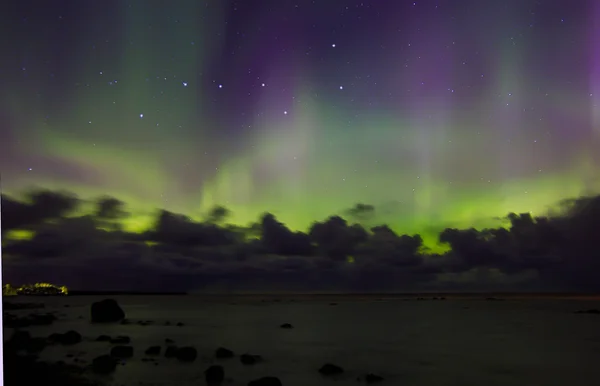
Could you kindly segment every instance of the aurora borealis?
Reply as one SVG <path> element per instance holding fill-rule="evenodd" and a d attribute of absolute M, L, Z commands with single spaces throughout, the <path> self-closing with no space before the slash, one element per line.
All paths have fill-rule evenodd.
<path fill-rule="evenodd" d="M 1 11 L 5 34 L 0 82 L 0 159 L 3 192 L 16 196 L 32 185 L 72 191 L 89 199 L 108 193 L 126 202 L 131 215 L 126 221 L 126 229 L 139 232 L 149 225 L 158 207 L 198 219 L 216 204 L 231 209 L 231 223 L 246 225 L 268 210 L 291 229 L 304 230 L 314 221 L 345 212 L 359 202 L 377 207 L 375 223 L 385 223 L 401 234 L 419 233 L 432 248 L 441 229 L 496 226 L 508 212 L 542 214 L 562 199 L 600 192 L 600 145 L 600 7 L 593 1 L 545 1 L 515 0 L 416 1 L 156 1 L 12 2 Z"/>

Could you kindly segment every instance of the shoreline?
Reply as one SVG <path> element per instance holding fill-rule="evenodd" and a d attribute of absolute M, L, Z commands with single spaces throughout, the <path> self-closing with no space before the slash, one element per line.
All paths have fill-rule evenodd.
<path fill-rule="evenodd" d="M 309 293 L 295 292 L 281 293 L 257 292 L 253 293 L 247 292 L 215 292 L 211 293 L 167 292 L 117 291 L 82 291 L 74 290 L 64 295 L 45 294 L 35 295 L 22 295 L 4 296 L 8 298 L 23 298 L 97 296 L 187 296 L 199 298 L 241 298 L 286 299 L 371 299 L 379 300 L 390 299 L 446 300 L 451 299 L 479 299 L 483 300 L 520 299 L 567 299 L 600 300 L 600 294 L 592 293 L 538 292 L 525 293 L 511 292 L 430 292 L 426 293 L 422 292 L 415 293 L 405 292 L 375 293 Z"/>

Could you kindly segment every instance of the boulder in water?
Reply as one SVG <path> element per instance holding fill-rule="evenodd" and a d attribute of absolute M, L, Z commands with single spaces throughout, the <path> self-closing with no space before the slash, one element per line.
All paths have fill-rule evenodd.
<path fill-rule="evenodd" d="M 150 346 L 145 352 L 146 355 L 151 356 L 156 356 L 160 355 L 161 349 L 161 347 L 159 346 Z"/>
<path fill-rule="evenodd" d="M 326 363 L 319 369 L 319 373 L 320 373 L 325 376 L 330 376 L 342 374 L 345 370 L 339 366 L 330 363 Z"/>
<path fill-rule="evenodd" d="M 223 382 L 225 374 L 222 366 L 217 365 L 213 365 L 206 369 L 204 373 L 205 374 L 205 378 L 207 385 L 211 386 L 215 385 L 219 385 Z"/>
<path fill-rule="evenodd" d="M 262 361 L 262 357 L 260 355 L 242 354 L 240 358 L 241 363 L 245 365 L 253 365 L 261 361 Z"/>
<path fill-rule="evenodd" d="M 133 347 L 131 346 L 116 346 L 111 349 L 110 355 L 113 357 L 118 358 L 129 358 L 133 357 Z"/>
<path fill-rule="evenodd" d="M 107 335 L 101 335 L 96 338 L 96 341 L 101 342 L 109 342 L 111 341 L 111 337 Z"/>
<path fill-rule="evenodd" d="M 384 380 L 384 378 L 378 375 L 372 373 L 368 373 L 365 377 L 365 382 L 368 384 L 376 383 L 380 382 Z"/>
<path fill-rule="evenodd" d="M 38 353 L 42 351 L 43 351 L 47 344 L 47 342 L 45 338 L 38 337 L 34 337 L 30 339 L 25 348 L 28 353 Z"/>
<path fill-rule="evenodd" d="M 117 336 L 117 337 L 110 339 L 110 343 L 114 344 L 125 345 L 130 343 L 131 341 L 130 337 L 126 336 Z"/>
<path fill-rule="evenodd" d="M 221 347 L 219 347 L 215 352 L 215 356 L 220 359 L 231 358 L 234 356 L 234 352 L 228 349 Z"/>
<path fill-rule="evenodd" d="M 5 343 L 5 349 L 11 349 L 15 351 L 21 350 L 26 348 L 32 338 L 30 333 L 27 331 L 15 330 L 10 339 Z"/>
<path fill-rule="evenodd" d="M 67 332 L 58 336 L 58 342 L 64 345 L 73 345 L 81 342 L 82 340 L 82 336 L 77 332 L 73 330 L 71 330 Z"/>
<path fill-rule="evenodd" d="M 266 376 L 268 377 L 263 377 L 256 380 L 250 381 L 247 386 L 282 386 L 282 383 L 279 378 L 270 376 Z"/>
<path fill-rule="evenodd" d="M 171 345 L 171 346 L 167 346 L 167 347 L 165 351 L 165 357 L 168 358 L 173 358 L 177 356 L 178 347 Z"/>
<path fill-rule="evenodd" d="M 101 301 L 93 303 L 91 307 L 91 321 L 94 323 L 113 323 L 118 322 L 125 319 L 125 313 L 118 303 L 113 299 L 106 299 Z"/>
<path fill-rule="evenodd" d="M 103 355 L 96 358 L 92 361 L 92 368 L 95 373 L 100 374 L 108 374 L 115 371 L 117 365 L 117 361 L 109 355 Z"/>
<path fill-rule="evenodd" d="M 197 352 L 195 348 L 188 346 L 186 347 L 182 347 L 177 350 L 176 356 L 179 361 L 186 362 L 192 362 L 196 359 L 197 355 Z"/>

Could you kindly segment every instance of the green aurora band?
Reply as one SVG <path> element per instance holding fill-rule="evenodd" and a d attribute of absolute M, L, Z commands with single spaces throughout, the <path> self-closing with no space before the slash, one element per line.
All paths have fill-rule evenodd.
<path fill-rule="evenodd" d="M 186 23 L 174 30 L 159 6 L 139 13 L 122 3 L 119 64 L 112 74 L 102 70 L 110 65 L 102 55 L 82 55 L 71 76 L 76 86 L 65 92 L 68 107 L 46 119 L 44 104 L 27 101 L 26 95 L 35 92 L 31 82 L 15 94 L 3 92 L 3 102 L 10 104 L 14 127 L 29 128 L 18 135 L 22 151 L 77 166 L 87 173 L 85 177 L 33 172 L 26 177 L 5 182 L 5 192 L 18 196 L 33 183 L 44 188 L 71 190 L 87 200 L 80 215 L 91 211 L 92 199 L 106 193 L 125 201 L 132 216 L 124 220 L 126 230 L 138 233 L 152 226 L 158 207 L 199 219 L 214 205 L 223 205 L 233 212 L 228 222 L 241 226 L 256 221 L 261 213 L 270 212 L 293 230 L 306 230 L 312 222 L 344 212 L 358 203 L 374 204 L 377 213 L 369 225 L 385 224 L 402 234 L 420 233 L 429 247 L 438 251 L 437 233 L 446 227 L 479 228 L 504 225 L 502 219 L 508 212 L 544 214 L 562 199 L 600 191 L 597 148 L 590 144 L 558 167 L 535 174 L 539 166 L 523 167 L 552 158 L 552 148 L 527 149 L 535 139 L 521 132 L 523 127 L 543 124 L 504 110 L 510 104 L 523 104 L 527 74 L 524 57 L 529 47 L 525 44 L 515 50 L 511 39 L 491 57 L 496 65 L 492 91 L 469 106 L 469 112 L 456 108 L 450 98 L 416 99 L 413 111 L 360 111 L 349 124 L 347 107 L 325 102 L 329 95 L 316 95 L 314 82 L 301 54 L 276 62 L 270 75 L 259 79 L 268 85 L 284 78 L 293 102 L 283 103 L 279 92 L 265 90 L 255 111 L 267 111 L 251 119 L 252 131 L 230 132 L 242 146 L 228 145 L 226 137 L 211 133 L 223 124 L 212 110 L 210 98 L 191 87 L 176 91 L 169 86 L 160 94 L 150 81 L 195 85 L 216 81 L 203 79 L 212 58 L 223 54 L 224 41 L 217 40 L 225 13 L 214 11 L 204 17 L 211 23 Z M 585 126 L 593 115 L 588 98 L 571 96 L 566 88 L 549 90 L 546 102 L 577 127 Z M 203 14 L 202 5 L 191 2 L 170 5 L 182 15 Z M 89 35 L 80 37 L 82 51 L 89 52 L 89 40 L 105 27 L 99 23 L 87 26 Z M 465 168 L 465 179 L 457 179 L 447 168 Z M 119 92 L 98 92 L 98 83 Z M 403 156 L 410 157 L 412 168 L 403 167 Z M 516 136 L 529 141 L 510 142 L 505 139 Z M 251 55 L 251 48 L 245 47 L 238 55 Z M 89 86 L 82 80 L 93 77 L 95 83 Z M 416 77 L 418 68 L 404 77 Z M 496 133 L 492 135 L 475 135 L 480 131 Z M 504 104 L 497 101 L 514 93 Z M 452 78 L 451 70 L 439 77 Z M 134 9 L 143 3 L 132 1 Z M 485 174 L 494 169 L 492 179 Z M 171 59 L 184 55 L 186 60 Z M 15 232 L 13 237 L 26 237 Z"/>

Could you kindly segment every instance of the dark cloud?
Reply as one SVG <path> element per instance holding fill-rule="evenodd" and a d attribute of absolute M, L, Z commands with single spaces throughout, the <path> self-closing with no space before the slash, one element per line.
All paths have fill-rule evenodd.
<path fill-rule="evenodd" d="M 18 201 L 6 195 L 1 195 L 2 223 L 2 229 L 3 233 L 9 230 L 16 229 L 25 229 L 43 222 L 49 220 L 61 218 L 75 210 L 80 203 L 76 196 L 66 192 L 45 190 L 33 190 L 26 193 L 24 201 Z"/>
<path fill-rule="evenodd" d="M 358 222 L 363 221 L 367 221 L 373 218 L 375 214 L 375 207 L 372 205 L 360 203 L 357 203 L 355 206 L 347 210 L 346 213 L 350 218 Z"/>
<path fill-rule="evenodd" d="M 124 202 L 113 197 L 108 196 L 104 196 L 99 199 L 97 203 L 96 216 L 97 218 L 107 220 L 117 220 L 122 218 L 127 217 L 128 213 L 124 210 L 125 206 Z"/>
<path fill-rule="evenodd" d="M 350 224 L 341 216 L 333 216 L 313 224 L 306 233 L 292 231 L 272 214 L 266 213 L 254 224 L 248 227 L 224 225 L 229 210 L 221 207 L 214 208 L 203 222 L 193 221 L 186 216 L 162 210 L 157 213 L 154 227 L 141 234 L 126 233 L 118 227 L 106 228 L 106 221 L 117 224 L 127 214 L 125 203 L 107 196 L 98 200 L 96 210 L 89 216 L 72 216 L 79 202 L 76 197 L 67 193 L 41 190 L 29 194 L 24 202 L 2 195 L 2 230 L 27 229 L 36 231 L 31 240 L 8 240 L 3 247 L 3 268 L 6 282 L 50 281 L 82 289 L 192 290 L 215 291 L 226 290 L 357 291 L 482 290 L 520 290 L 599 291 L 600 254 L 595 247 L 600 235 L 600 196 L 582 197 L 561 202 L 551 216 L 534 218 L 529 214 L 508 214 L 505 219 L 510 224 L 505 228 L 481 229 L 447 228 L 439 233 L 439 240 L 451 248 L 446 254 L 433 254 L 424 248 L 421 235 L 399 235 L 384 224 L 367 228 L 357 224 Z M 359 213 L 372 213 L 375 209 L 368 205 L 357 205 L 354 209 Z"/>
<path fill-rule="evenodd" d="M 214 206 L 209 212 L 207 218 L 207 222 L 213 223 L 216 224 L 222 224 L 230 214 L 230 210 L 223 206 Z"/>

